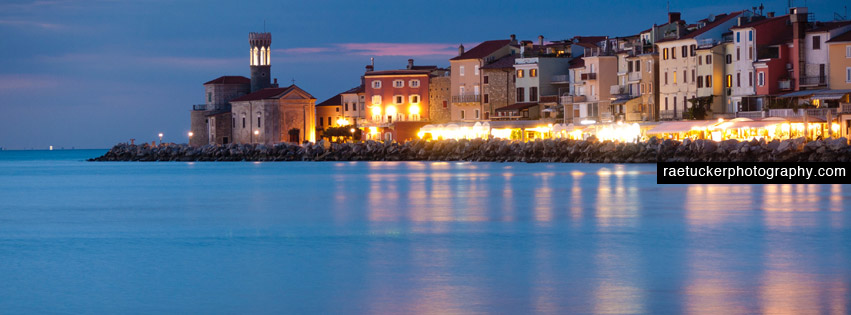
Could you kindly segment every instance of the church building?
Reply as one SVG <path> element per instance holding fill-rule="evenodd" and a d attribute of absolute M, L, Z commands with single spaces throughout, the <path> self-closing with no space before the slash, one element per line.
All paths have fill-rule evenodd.
<path fill-rule="evenodd" d="M 191 123 L 190 145 L 195 146 L 210 144 L 221 145 L 231 143 L 254 143 L 273 144 L 282 142 L 299 143 L 315 141 L 315 97 L 294 84 L 283 88 L 278 87 L 277 80 L 271 81 L 271 33 L 253 33 L 249 33 L 250 54 L 250 78 L 239 76 L 223 76 L 205 83 L 205 104 L 194 105 L 190 115 Z"/>

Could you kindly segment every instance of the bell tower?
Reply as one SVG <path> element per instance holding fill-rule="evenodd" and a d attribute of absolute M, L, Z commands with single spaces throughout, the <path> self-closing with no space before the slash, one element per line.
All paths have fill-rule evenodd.
<path fill-rule="evenodd" d="M 251 87 L 251 92 L 266 88 L 271 87 L 270 60 L 271 33 L 265 32 L 262 33 L 254 32 L 249 33 L 250 55 L 250 65 Z"/>

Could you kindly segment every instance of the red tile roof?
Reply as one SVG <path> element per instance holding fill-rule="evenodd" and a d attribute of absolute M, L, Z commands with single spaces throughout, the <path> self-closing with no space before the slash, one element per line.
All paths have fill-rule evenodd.
<path fill-rule="evenodd" d="M 536 102 L 528 102 L 526 103 L 517 103 L 496 109 L 495 111 L 517 111 L 529 108 L 538 105 L 538 103 Z"/>
<path fill-rule="evenodd" d="M 517 55 L 507 55 L 493 62 L 482 67 L 482 69 L 498 69 L 513 68 Z"/>
<path fill-rule="evenodd" d="M 735 29 L 750 28 L 763 24 L 780 20 L 788 20 L 789 16 L 787 15 L 783 15 L 785 16 L 781 16 L 772 18 L 762 18 L 758 20 L 748 23 L 746 23 L 740 26 L 734 26 L 730 28 L 731 30 Z"/>
<path fill-rule="evenodd" d="M 438 68 L 437 66 L 433 65 L 419 65 L 421 66 L 414 65 L 416 66 L 412 66 L 410 70 L 433 70 Z"/>
<path fill-rule="evenodd" d="M 813 27 L 806 32 L 824 32 L 828 31 L 851 24 L 851 21 L 832 21 L 830 22 L 814 22 Z"/>
<path fill-rule="evenodd" d="M 365 76 L 389 75 L 411 75 L 428 74 L 430 71 L 422 70 L 413 70 L 402 69 L 398 70 L 374 71 L 365 73 Z"/>
<path fill-rule="evenodd" d="M 743 11 L 738 11 L 727 14 L 722 14 L 716 16 L 713 22 L 707 24 L 703 27 L 693 31 L 678 38 L 667 39 L 656 42 L 665 42 L 686 39 L 694 38 L 713 29 L 714 28 L 728 21 L 741 15 Z"/>
<path fill-rule="evenodd" d="M 202 85 L 215 84 L 250 84 L 250 79 L 242 76 L 222 76 L 220 77 L 215 79 L 207 82 Z"/>
<path fill-rule="evenodd" d="M 576 41 L 578 43 L 595 44 L 599 42 L 607 39 L 607 36 L 575 36 L 574 38 Z"/>
<path fill-rule="evenodd" d="M 851 41 L 851 30 L 833 37 L 829 40 L 827 41 L 828 43 L 843 42 L 847 42 Z"/>
<path fill-rule="evenodd" d="M 365 92 L 365 88 L 363 85 L 359 85 L 359 86 L 352 88 L 340 94 L 358 93 L 362 93 Z"/>
<path fill-rule="evenodd" d="M 578 57 L 569 61 L 569 69 L 581 68 L 585 67 L 584 59 L 582 57 Z"/>
<path fill-rule="evenodd" d="M 296 87 L 295 85 L 291 85 L 284 88 L 267 88 L 259 90 L 249 94 L 244 95 L 238 98 L 232 100 L 229 102 L 249 101 L 267 99 L 272 99 L 277 98 L 285 94 L 289 91 Z"/>
<path fill-rule="evenodd" d="M 452 60 L 479 59 L 483 58 L 504 47 L 510 44 L 510 40 L 489 40 L 491 41 L 486 41 L 479 44 L 473 48 L 456 57 L 449 59 Z"/>
<path fill-rule="evenodd" d="M 342 104 L 342 94 L 338 94 L 318 104 L 316 104 L 317 107 L 322 106 L 341 106 Z"/>

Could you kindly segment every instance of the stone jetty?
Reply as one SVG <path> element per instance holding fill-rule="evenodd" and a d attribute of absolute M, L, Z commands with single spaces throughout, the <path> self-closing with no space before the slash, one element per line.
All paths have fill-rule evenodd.
<path fill-rule="evenodd" d="M 729 140 L 718 142 L 707 140 L 681 141 L 653 139 L 637 143 L 619 143 L 590 139 L 586 140 L 551 139 L 526 142 L 492 139 L 423 141 L 417 140 L 401 143 L 387 143 L 372 141 L 356 143 L 329 143 L 322 141 L 315 144 L 296 145 L 283 143 L 269 146 L 260 144 L 232 144 L 221 146 L 209 145 L 194 147 L 183 144 L 173 144 L 154 146 L 146 144 L 140 145 L 118 144 L 101 157 L 92 158 L 88 161 L 463 161 L 508 162 L 618 163 L 695 162 L 851 162 L 851 149 L 846 138 L 806 141 L 802 138 L 785 140 L 774 140 L 767 142 L 762 140 L 744 141 Z"/>

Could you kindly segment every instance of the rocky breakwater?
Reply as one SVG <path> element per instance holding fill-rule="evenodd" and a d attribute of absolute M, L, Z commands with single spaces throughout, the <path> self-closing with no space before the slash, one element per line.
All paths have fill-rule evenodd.
<path fill-rule="evenodd" d="M 93 158 L 88 161 L 446 161 L 537 162 L 620 163 L 692 162 L 851 162 L 851 149 L 846 138 L 819 140 L 807 142 L 803 139 L 775 140 L 767 142 L 762 140 L 744 141 L 729 140 L 718 142 L 707 140 L 681 141 L 653 139 L 638 143 L 618 143 L 593 139 L 587 140 L 542 140 L 527 142 L 476 139 L 472 140 L 410 141 L 403 144 L 369 141 L 358 143 L 328 143 L 323 141 L 306 145 L 280 144 L 273 145 L 231 144 L 223 146 L 208 145 L 199 147 L 174 144 L 157 146 L 118 144 L 101 157 Z"/>

